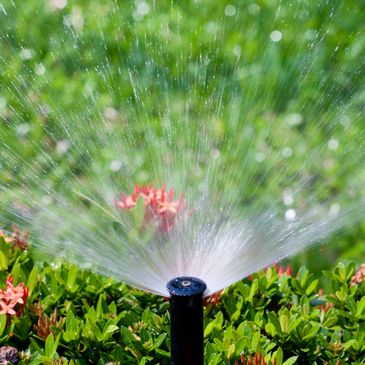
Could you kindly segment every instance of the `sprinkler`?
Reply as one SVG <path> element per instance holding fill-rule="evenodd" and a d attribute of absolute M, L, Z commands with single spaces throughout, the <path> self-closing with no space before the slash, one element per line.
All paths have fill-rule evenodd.
<path fill-rule="evenodd" d="M 167 282 L 167 288 L 170 294 L 171 318 L 171 365 L 204 365 L 203 313 L 203 294 L 207 286 L 202 280 L 194 277 L 178 277 Z"/>

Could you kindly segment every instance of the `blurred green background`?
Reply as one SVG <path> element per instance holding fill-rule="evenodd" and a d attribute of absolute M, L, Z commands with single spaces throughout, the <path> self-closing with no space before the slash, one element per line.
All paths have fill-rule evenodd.
<path fill-rule="evenodd" d="M 254 212 L 257 206 L 269 206 L 281 200 L 283 188 L 291 178 L 298 186 L 314 205 L 331 197 L 340 198 L 353 189 L 352 198 L 364 196 L 358 184 L 364 177 L 364 171 L 365 40 L 365 3 L 357 0 L 339 1 L 281 1 L 277 0 L 247 1 L 106 1 L 28 0 L 20 3 L 6 0 L 0 3 L 0 92 L 1 182 L 0 197 L 5 213 L 17 193 L 24 192 L 24 181 L 28 181 L 25 195 L 34 196 L 40 180 L 56 191 L 64 187 L 68 178 L 92 179 L 95 165 L 111 164 L 118 138 L 129 141 L 134 151 L 130 154 L 127 181 L 145 183 L 154 179 L 154 164 L 159 144 L 152 142 L 166 138 L 162 109 L 168 104 L 172 139 L 164 152 L 171 150 L 175 154 L 178 140 L 187 160 L 203 151 L 198 168 L 210 166 L 211 151 L 219 151 L 218 169 L 222 172 L 214 181 L 217 193 L 238 200 L 243 209 L 249 205 Z M 330 238 L 319 248 L 312 248 L 293 260 L 295 266 L 305 263 L 314 271 L 319 272 L 341 260 L 365 261 L 365 224 L 360 222 Z M 186 111 L 188 100 L 191 121 L 186 131 L 179 120 Z M 340 142 L 335 148 L 326 148 L 331 138 Z M 320 151 L 321 161 L 307 152 L 313 149 Z M 289 161 L 284 159 L 293 152 L 295 156 Z M 4 223 L 0 225 L 9 226 L 4 212 Z M 244 194 L 239 193 L 244 179 Z M 265 158 L 258 168 L 256 161 Z M 236 156 L 244 156 L 244 168 L 241 160 Z"/>

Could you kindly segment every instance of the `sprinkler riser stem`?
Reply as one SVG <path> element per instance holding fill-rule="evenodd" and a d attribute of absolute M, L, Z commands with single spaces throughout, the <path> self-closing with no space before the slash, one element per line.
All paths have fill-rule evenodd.
<path fill-rule="evenodd" d="M 183 288 L 184 294 L 178 290 L 172 290 L 169 284 L 174 281 L 169 282 L 168 287 L 171 295 L 170 299 L 171 317 L 171 365 L 204 365 L 204 340 L 203 317 L 203 293 L 206 287 L 205 283 L 198 279 L 192 278 L 188 278 L 189 280 L 198 280 L 199 288 L 191 293 L 186 294 L 186 288 Z M 176 278 L 183 284 L 187 278 Z"/>

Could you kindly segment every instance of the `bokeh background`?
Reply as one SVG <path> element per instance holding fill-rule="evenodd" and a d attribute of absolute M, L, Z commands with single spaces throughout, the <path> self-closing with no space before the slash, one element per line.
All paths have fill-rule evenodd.
<path fill-rule="evenodd" d="M 364 160 L 365 50 L 365 4 L 361 1 L 213 1 L 112 1 L 28 0 L 23 2 L 3 0 L 0 4 L 0 127 L 1 149 L 0 169 L 2 217 L 0 225 L 9 230 L 16 209 L 21 210 L 26 199 L 52 205 L 52 195 L 68 193 L 77 180 L 91 195 L 99 181 L 98 171 L 108 169 L 108 179 L 126 189 L 136 183 L 164 183 L 158 176 L 166 168 L 185 179 L 178 188 L 204 189 L 203 183 L 208 179 L 213 205 L 218 206 L 225 199 L 247 214 L 273 207 L 286 213 L 297 206 L 309 209 L 328 201 L 333 212 L 338 212 L 342 203 L 359 203 L 364 196 L 362 183 L 365 178 Z M 340 261 L 353 260 L 358 263 L 365 261 L 365 222 L 356 214 L 354 223 L 289 261 L 295 266 L 305 264 L 318 273 Z"/>

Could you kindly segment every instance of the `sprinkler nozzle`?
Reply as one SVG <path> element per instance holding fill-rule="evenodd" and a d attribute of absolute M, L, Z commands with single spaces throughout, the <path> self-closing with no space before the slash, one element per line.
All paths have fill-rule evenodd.
<path fill-rule="evenodd" d="M 204 365 L 203 310 L 203 294 L 207 287 L 205 283 L 200 279 L 193 277 L 177 277 L 167 283 L 167 288 L 170 294 L 171 316 L 171 365 Z"/>

